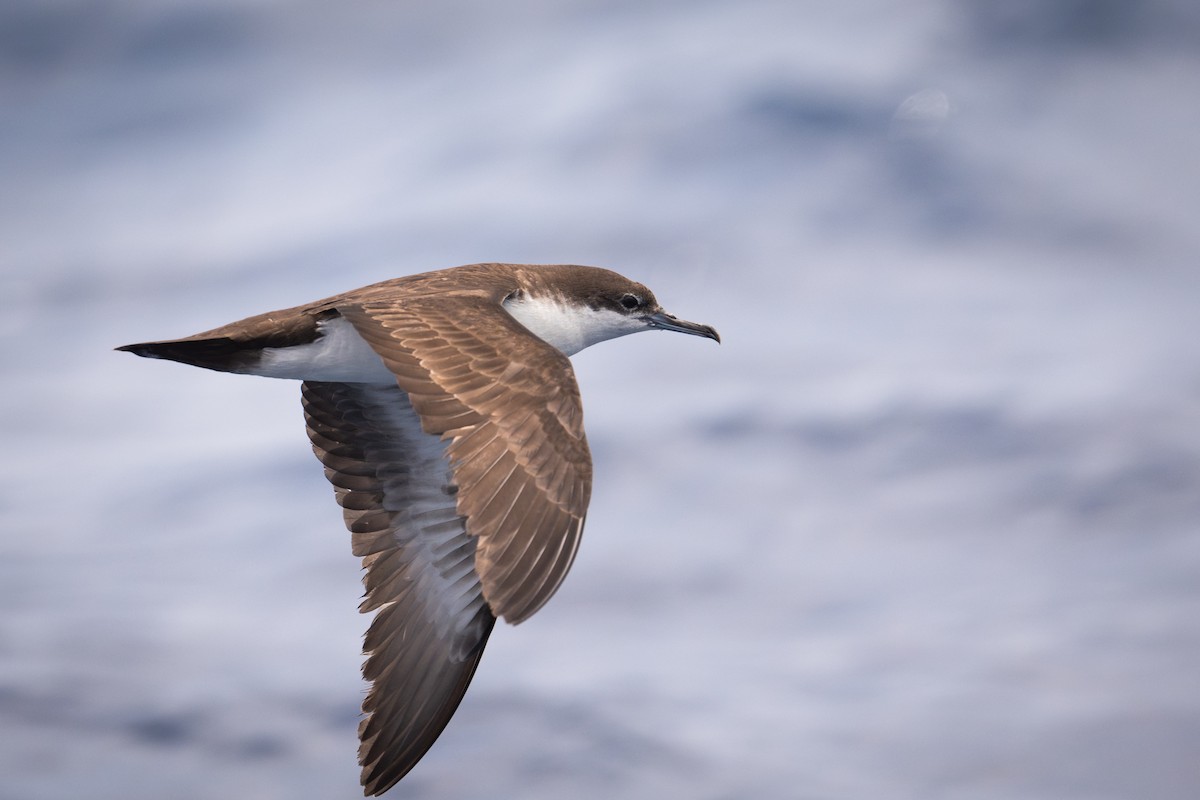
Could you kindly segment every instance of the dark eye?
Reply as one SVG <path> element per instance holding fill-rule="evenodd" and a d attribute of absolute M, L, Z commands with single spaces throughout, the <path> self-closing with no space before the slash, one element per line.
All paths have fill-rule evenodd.
<path fill-rule="evenodd" d="M 626 310 L 636 310 L 641 304 L 641 299 L 635 295 L 631 294 L 626 294 L 620 299 L 620 303 Z"/>

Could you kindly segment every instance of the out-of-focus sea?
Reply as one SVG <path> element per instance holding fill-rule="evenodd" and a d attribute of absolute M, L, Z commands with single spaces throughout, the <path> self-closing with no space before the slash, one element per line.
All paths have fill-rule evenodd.
<path fill-rule="evenodd" d="M 410 798 L 803 798 L 839 800 L 1190 800 L 1200 795 L 1200 9 L 1192 0 L 917 0 L 913 2 L 321 2 L 16 0 L 0 7 L 0 414 L 0 796 L 1 800 L 351 798 L 359 795 L 355 757 L 360 655 L 359 575 L 336 504 L 304 437 L 296 384 L 212 373 L 112 352 L 121 343 L 183 335 L 402 274 L 484 260 L 603 264 L 649 284 L 672 313 L 718 327 L 725 344 L 654 333 L 603 344 L 576 357 L 597 473 L 585 544 L 561 593 L 527 624 L 498 627 L 470 692 L 444 736 L 393 795 Z"/>

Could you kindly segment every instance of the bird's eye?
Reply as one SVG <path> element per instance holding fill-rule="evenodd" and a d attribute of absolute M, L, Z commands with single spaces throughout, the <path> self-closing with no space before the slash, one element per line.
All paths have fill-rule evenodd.
<path fill-rule="evenodd" d="M 641 304 L 641 299 L 632 294 L 626 294 L 621 298 L 620 302 L 623 307 L 628 310 L 636 310 Z"/>

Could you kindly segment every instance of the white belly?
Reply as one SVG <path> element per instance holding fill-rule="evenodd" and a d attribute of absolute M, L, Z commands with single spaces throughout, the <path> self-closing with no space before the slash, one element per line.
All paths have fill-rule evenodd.
<path fill-rule="evenodd" d="M 339 317 L 317 323 L 322 335 L 312 343 L 283 348 L 264 348 L 258 367 L 246 372 L 266 377 L 332 382 L 377 383 L 395 383 L 395 378 L 380 358 L 354 329 L 351 323 Z"/>

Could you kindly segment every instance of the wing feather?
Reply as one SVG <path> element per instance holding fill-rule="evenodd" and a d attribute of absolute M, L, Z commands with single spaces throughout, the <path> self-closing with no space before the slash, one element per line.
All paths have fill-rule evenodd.
<path fill-rule="evenodd" d="M 376 612 L 364 639 L 364 677 L 373 684 L 363 703 L 359 756 L 365 793 L 375 796 L 387 790 L 412 768 L 441 733 L 461 700 L 474 673 L 495 620 L 485 602 L 475 566 L 477 540 L 466 533 L 465 521 L 458 513 L 444 443 L 423 432 L 406 394 L 398 386 L 305 382 L 302 396 L 310 438 L 341 503 L 355 554 L 363 557 L 365 596 L 359 610 Z"/>
<path fill-rule="evenodd" d="M 406 774 L 442 731 L 470 682 L 497 614 L 518 623 L 539 609 L 561 584 L 577 549 L 590 494 L 591 464 L 583 428 L 578 388 L 566 357 L 522 328 L 493 298 L 444 296 L 398 303 L 387 297 L 336 307 L 396 376 L 396 385 L 304 383 L 304 400 L 310 438 L 342 507 L 355 554 L 363 558 L 365 595 L 360 610 L 376 614 L 364 639 L 364 677 L 373 684 L 363 704 L 359 755 L 367 794 L 380 794 Z M 512 335 L 497 339 L 497 328 Z"/>
<path fill-rule="evenodd" d="M 475 563 L 489 608 L 510 622 L 520 622 L 535 612 L 561 584 L 577 548 L 590 495 L 591 463 L 582 425 L 582 410 L 578 388 L 568 359 L 557 350 L 534 336 L 503 310 L 497 298 L 471 293 L 405 300 L 383 297 L 336 308 L 389 366 L 420 418 L 423 430 L 448 440 L 447 452 L 458 489 L 456 509 L 466 523 L 466 532 L 478 539 Z"/>

